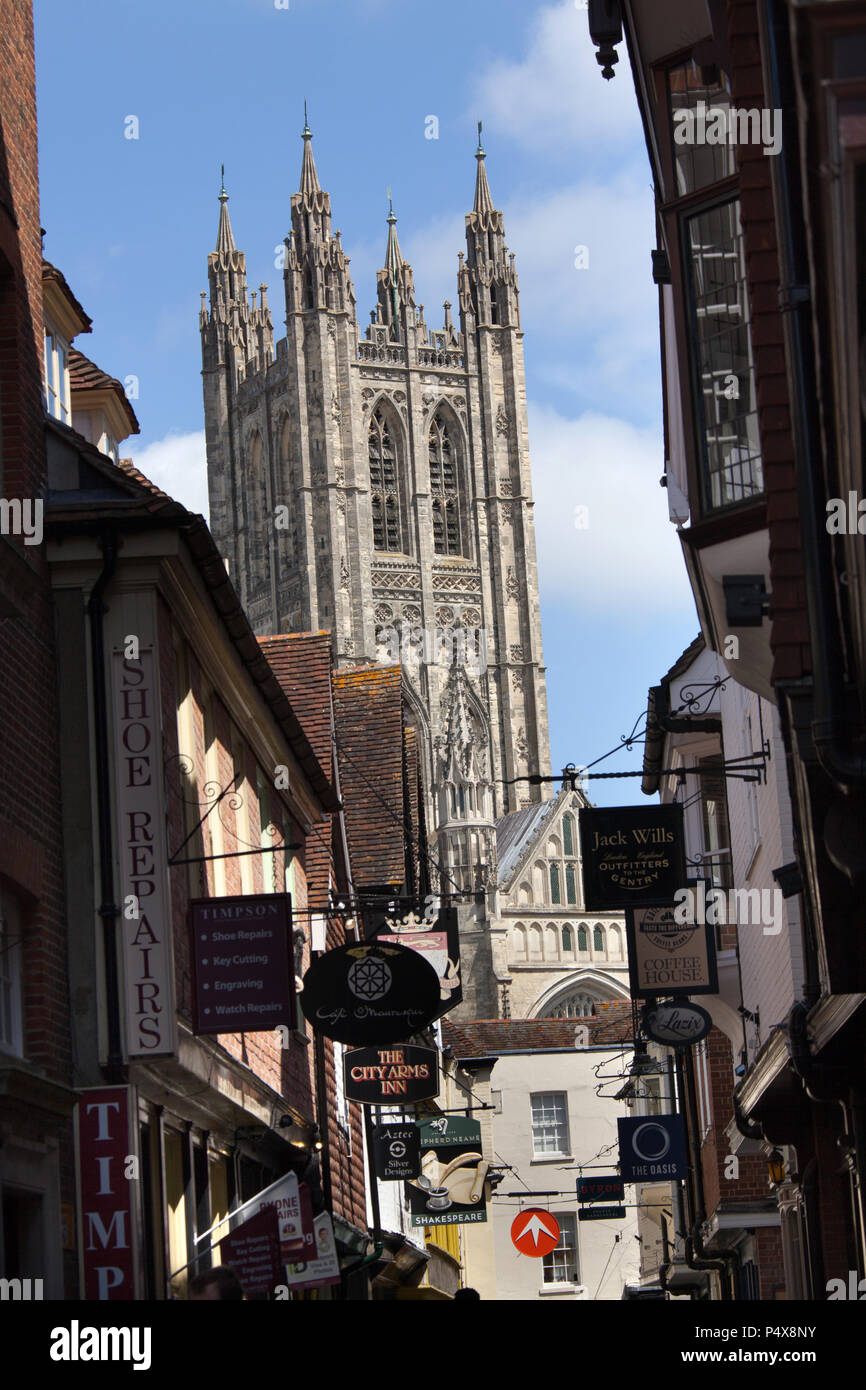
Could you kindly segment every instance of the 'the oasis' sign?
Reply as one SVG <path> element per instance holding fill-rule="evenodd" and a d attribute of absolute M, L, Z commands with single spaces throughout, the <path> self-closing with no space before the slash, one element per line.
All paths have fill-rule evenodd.
<path fill-rule="evenodd" d="M 665 905 L 674 901 L 674 894 L 685 882 L 682 821 L 682 806 L 674 804 L 661 806 L 600 808 L 582 808 L 579 813 L 580 836 L 585 904 L 588 911 L 611 910 L 640 905 Z"/>

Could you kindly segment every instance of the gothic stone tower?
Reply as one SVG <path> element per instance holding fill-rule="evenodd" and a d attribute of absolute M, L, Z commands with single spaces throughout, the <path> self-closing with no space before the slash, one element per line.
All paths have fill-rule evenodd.
<path fill-rule="evenodd" d="M 533 523 L 522 338 L 514 257 L 506 248 L 502 214 L 493 207 L 479 135 L 475 197 L 458 266 L 459 331 L 445 302 L 443 328 L 428 331 L 390 210 L 384 268 L 377 274 L 377 303 L 363 337 L 359 331 L 355 295 L 339 231 L 332 231 L 330 195 L 321 188 L 305 124 L 300 189 L 292 198 L 284 268 L 286 337 L 273 348 L 273 328 L 264 285 L 248 296 L 244 254 L 236 249 L 223 188 L 216 250 L 208 258 L 210 296 L 200 315 L 211 529 L 257 633 L 329 629 L 338 664 L 401 659 L 424 758 L 429 819 L 451 879 L 466 888 L 495 883 L 495 818 L 545 794 L 539 788 L 506 784 L 521 774 L 549 771 L 548 730 Z"/>

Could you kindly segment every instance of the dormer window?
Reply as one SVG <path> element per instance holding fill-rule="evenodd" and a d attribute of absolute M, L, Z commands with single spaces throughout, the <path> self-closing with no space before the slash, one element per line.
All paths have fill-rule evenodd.
<path fill-rule="evenodd" d="M 45 400 L 47 413 L 67 425 L 71 422 L 71 400 L 68 359 L 69 345 L 56 331 L 46 328 L 45 333 Z"/>

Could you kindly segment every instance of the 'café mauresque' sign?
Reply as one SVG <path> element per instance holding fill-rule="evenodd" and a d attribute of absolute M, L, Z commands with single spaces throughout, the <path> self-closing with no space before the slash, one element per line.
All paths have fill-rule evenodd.
<path fill-rule="evenodd" d="M 686 882 L 683 846 L 682 807 L 677 804 L 643 807 L 581 808 L 579 820 L 585 904 L 590 911 L 613 910 L 640 905 L 666 905 L 674 902 L 676 893 Z"/>
<path fill-rule="evenodd" d="M 417 952 L 407 947 L 377 940 L 342 946 L 327 952 L 312 964 L 304 976 L 304 987 L 300 999 L 304 1015 L 316 1031 L 343 1043 L 368 1044 L 400 1042 L 427 1026 L 438 1013 L 440 1001 L 439 977 L 433 967 Z"/>

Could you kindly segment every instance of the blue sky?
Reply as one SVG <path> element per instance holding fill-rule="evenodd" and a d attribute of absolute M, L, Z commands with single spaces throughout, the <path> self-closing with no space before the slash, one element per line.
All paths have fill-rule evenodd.
<path fill-rule="evenodd" d="M 273 259 L 289 225 L 289 200 L 298 183 L 305 96 L 319 172 L 351 262 L 360 322 L 367 323 L 385 245 L 388 186 L 392 191 L 400 238 L 429 325 L 440 326 L 442 300 L 456 301 L 456 265 L 474 189 L 476 121 L 483 119 L 488 172 L 520 280 L 553 767 L 592 761 L 628 732 L 654 684 L 698 631 L 679 545 L 658 480 L 663 471 L 657 300 L 649 259 L 654 242 L 651 180 L 626 55 L 613 82 L 603 81 L 587 34 L 587 14 L 571 0 L 543 6 L 520 0 L 421 0 L 266 0 L 75 0 L 35 0 L 42 210 L 46 256 L 63 270 L 95 325 L 78 346 L 112 375 L 138 377 L 140 437 L 123 445 L 145 472 L 194 510 L 207 510 L 197 308 L 217 227 L 220 164 L 224 162 L 235 238 L 246 254 L 250 288 L 266 281 L 279 338 L 281 279 Z M 589 795 L 600 804 L 640 802 L 639 782 L 590 782 Z M 641 748 L 605 763 L 606 770 L 640 767 Z M 438 118 L 438 139 L 425 138 L 429 115 Z M 130 115 L 138 119 L 138 139 L 124 138 Z M 587 508 L 585 529 L 574 526 L 577 507 Z"/>

